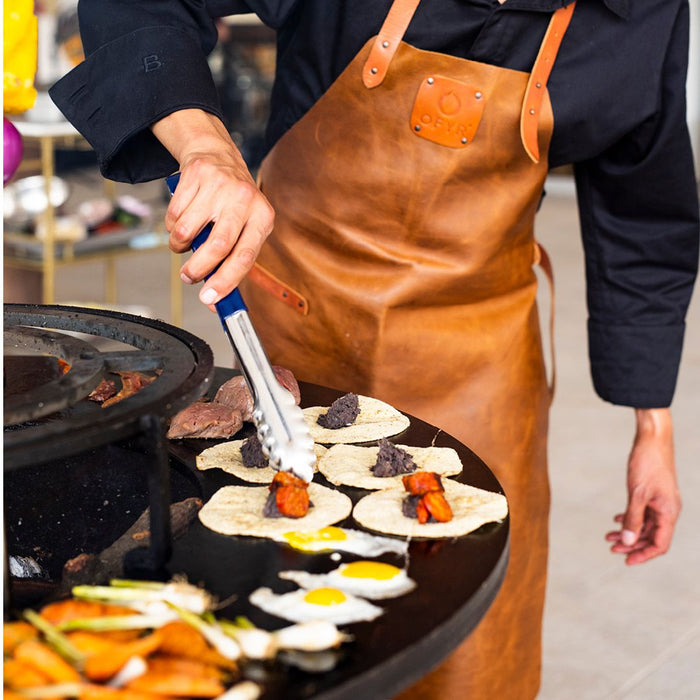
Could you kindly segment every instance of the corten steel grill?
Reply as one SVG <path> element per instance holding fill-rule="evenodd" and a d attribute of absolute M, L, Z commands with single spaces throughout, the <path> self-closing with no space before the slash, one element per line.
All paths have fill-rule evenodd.
<path fill-rule="evenodd" d="M 165 437 L 165 420 L 203 395 L 209 387 L 214 370 L 212 353 L 207 344 L 189 333 L 159 321 L 121 313 L 61 306 L 9 305 L 4 306 L 4 449 L 6 534 L 8 553 L 27 542 L 37 551 L 48 548 L 72 530 L 84 532 L 72 552 L 69 544 L 65 555 L 77 554 L 88 541 L 98 547 L 114 540 L 139 513 L 135 510 L 150 507 L 150 546 L 144 561 L 155 571 L 164 565 L 171 552 L 170 521 L 171 476 Z M 87 398 L 103 379 L 117 378 L 116 372 L 139 371 L 156 378 L 133 395 L 107 408 Z M 54 570 L 63 562 L 54 561 Z"/>

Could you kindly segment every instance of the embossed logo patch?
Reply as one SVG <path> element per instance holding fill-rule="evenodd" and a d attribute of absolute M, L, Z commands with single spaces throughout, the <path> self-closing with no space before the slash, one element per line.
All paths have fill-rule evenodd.
<path fill-rule="evenodd" d="M 410 120 L 411 128 L 416 135 L 439 144 L 455 148 L 462 148 L 468 145 L 474 137 L 482 116 L 484 97 L 479 89 L 446 77 L 430 76 L 422 82 L 415 100 Z"/>

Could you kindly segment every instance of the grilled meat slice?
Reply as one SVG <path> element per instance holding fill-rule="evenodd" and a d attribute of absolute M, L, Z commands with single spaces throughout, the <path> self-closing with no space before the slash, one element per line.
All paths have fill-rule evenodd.
<path fill-rule="evenodd" d="M 172 418 L 167 435 L 169 439 L 198 438 L 229 438 L 237 433 L 243 425 L 243 421 L 240 411 L 220 403 L 214 402 L 198 402 L 185 408 Z"/>

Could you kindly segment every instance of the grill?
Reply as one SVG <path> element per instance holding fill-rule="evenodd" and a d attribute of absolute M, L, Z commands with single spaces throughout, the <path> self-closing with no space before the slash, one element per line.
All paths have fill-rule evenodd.
<path fill-rule="evenodd" d="M 125 314 L 58 306 L 5 305 L 5 548 L 11 557 L 33 559 L 42 566 L 41 576 L 6 578 L 6 608 L 36 605 L 68 592 L 65 563 L 83 553 L 102 553 L 124 539 L 148 507 L 150 514 L 149 546 L 130 549 L 120 561 L 122 573 L 131 578 L 168 578 L 181 573 L 225 603 L 218 613 L 230 620 L 241 614 L 267 630 L 288 624 L 250 605 L 248 595 L 261 585 L 282 593 L 296 586 L 277 577 L 281 569 L 301 569 L 320 574 L 338 563 L 329 555 L 308 554 L 262 538 L 227 537 L 208 530 L 193 516 L 179 530 L 172 509 L 187 502 L 208 500 L 220 487 L 240 481 L 220 470 L 197 471 L 196 455 L 216 440 L 165 440 L 166 419 L 206 393 L 211 399 L 217 388 L 235 372 L 213 367 L 211 351 L 203 341 L 167 324 Z M 455 540 L 411 542 L 409 575 L 419 584 L 412 594 L 382 602 L 385 613 L 375 621 L 350 626 L 354 641 L 340 648 L 336 665 L 320 674 L 279 663 L 246 669 L 248 676 L 263 683 L 263 700 L 352 700 L 357 697 L 391 697 L 445 658 L 478 622 L 491 603 L 505 574 L 509 545 L 509 519 Z M 486 465 L 463 444 L 431 425 L 411 417 L 411 426 L 395 440 L 404 445 L 453 447 L 458 453 L 464 466 L 460 481 L 499 492 L 500 484 Z M 86 398 L 105 376 L 124 371 L 141 371 L 157 378 L 134 395 L 106 409 Z M 330 405 L 342 392 L 300 381 L 302 406 Z M 354 502 L 367 493 L 358 489 L 343 489 Z M 249 423 L 237 437 L 246 438 L 255 428 Z M 339 526 L 357 527 L 350 516 Z M 388 562 L 401 564 L 394 555 L 384 555 Z"/>
<path fill-rule="evenodd" d="M 115 312 L 60 306 L 4 305 L 4 395 L 5 532 L 8 554 L 36 559 L 50 580 L 59 578 L 64 561 L 82 551 L 99 551 L 118 538 L 147 506 L 150 513 L 150 547 L 132 556 L 131 573 L 161 571 L 171 552 L 170 498 L 198 493 L 196 487 L 170 470 L 164 433 L 165 420 L 206 393 L 214 372 L 212 351 L 201 339 L 163 322 Z M 116 378 L 118 372 L 140 372 L 156 378 L 138 392 L 107 408 L 87 398 L 103 379 Z M 36 581 L 22 590 L 43 591 Z"/>

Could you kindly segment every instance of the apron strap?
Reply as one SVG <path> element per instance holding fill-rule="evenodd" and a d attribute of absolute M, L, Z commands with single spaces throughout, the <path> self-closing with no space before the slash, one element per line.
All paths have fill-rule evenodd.
<path fill-rule="evenodd" d="M 556 382 L 555 343 L 554 333 L 555 323 L 555 296 L 554 277 L 552 264 L 548 254 L 544 248 L 537 242 L 535 242 L 534 260 L 534 264 L 539 266 L 547 279 L 549 287 L 550 297 L 549 329 L 550 351 L 551 376 L 548 387 L 550 402 L 551 403 L 554 397 Z"/>
<path fill-rule="evenodd" d="M 401 41 L 418 5 L 420 0 L 394 0 L 392 5 L 378 34 L 363 68 L 362 76 L 364 85 L 368 88 L 374 88 L 381 84 L 385 77 L 390 63 Z"/>
<path fill-rule="evenodd" d="M 302 294 L 285 284 L 267 270 L 257 263 L 255 263 L 252 269 L 248 272 L 247 279 L 254 283 L 285 304 L 304 316 L 308 314 L 308 301 Z"/>
<path fill-rule="evenodd" d="M 555 11 L 552 16 L 528 81 L 522 106 L 520 124 L 521 138 L 526 151 L 533 162 L 539 163 L 538 126 L 540 110 L 548 79 L 556 58 L 561 42 L 570 22 L 576 3 L 572 3 Z"/>

